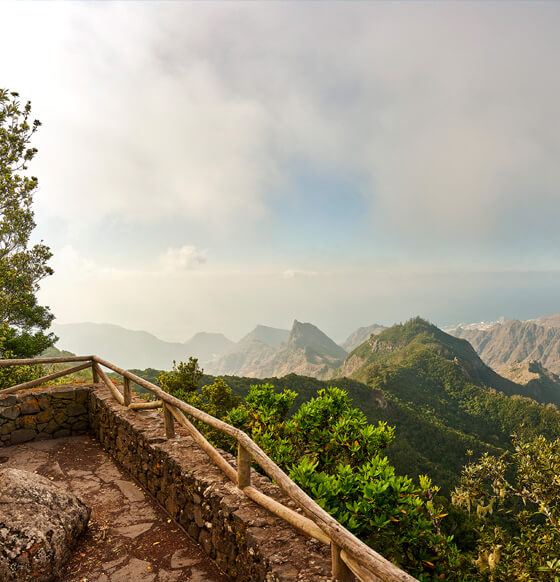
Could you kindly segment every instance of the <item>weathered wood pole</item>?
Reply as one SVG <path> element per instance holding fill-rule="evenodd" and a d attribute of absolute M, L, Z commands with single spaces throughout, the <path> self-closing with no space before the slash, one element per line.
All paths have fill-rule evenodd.
<path fill-rule="evenodd" d="M 177 407 L 170 405 L 170 409 L 176 421 L 188 431 L 191 436 L 222 471 L 232 482 L 237 484 L 237 472 L 221 454 L 198 430 Z"/>
<path fill-rule="evenodd" d="M 125 376 L 123 378 L 123 387 L 124 405 L 128 407 L 131 403 L 132 396 L 131 389 L 131 383 L 130 379 Z"/>
<path fill-rule="evenodd" d="M 165 426 L 166 436 L 169 440 L 175 437 L 174 418 L 171 410 L 169 405 L 163 402 L 163 407 Z"/>
<path fill-rule="evenodd" d="M 107 387 L 111 392 L 114 398 L 122 405 L 124 404 L 124 398 L 119 390 L 113 383 L 105 372 L 98 363 L 94 363 L 94 368 L 99 376 L 103 381 Z"/>
<path fill-rule="evenodd" d="M 238 487 L 241 489 L 251 485 L 251 477 L 250 473 L 251 469 L 251 456 L 249 452 L 238 442 Z"/>
<path fill-rule="evenodd" d="M 100 378 L 96 368 L 95 363 L 92 363 L 91 370 L 92 368 L 92 377 L 93 383 L 100 383 Z"/>
<path fill-rule="evenodd" d="M 340 547 L 331 541 L 332 578 L 333 582 L 352 582 L 355 580 L 355 576 L 346 564 L 340 555 L 341 551 Z"/>
<path fill-rule="evenodd" d="M 132 410 L 148 410 L 152 409 L 163 408 L 163 403 L 160 399 L 155 401 L 134 402 L 130 404 L 129 407 Z"/>
<path fill-rule="evenodd" d="M 37 386 L 60 377 L 74 373 L 84 369 L 90 367 L 91 363 L 85 363 L 80 365 L 56 372 L 43 377 L 0 390 L 0 394 L 9 394 L 20 390 Z"/>

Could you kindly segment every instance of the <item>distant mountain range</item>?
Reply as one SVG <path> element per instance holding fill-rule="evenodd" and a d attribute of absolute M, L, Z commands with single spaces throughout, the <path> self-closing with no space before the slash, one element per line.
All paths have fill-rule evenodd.
<path fill-rule="evenodd" d="M 73 324 L 53 324 L 52 331 L 60 338 L 56 345 L 60 349 L 66 349 L 80 355 L 96 354 L 120 366 L 127 368 L 147 368 L 170 369 L 173 361 L 187 360 L 189 356 L 198 357 L 201 362 L 211 361 L 235 344 L 221 333 L 198 333 L 189 340 L 183 343 L 166 342 L 145 331 L 135 331 L 111 324 L 81 323 Z"/>
<path fill-rule="evenodd" d="M 492 324 L 479 324 L 461 325 L 447 331 L 454 336 L 466 339 L 470 342 L 485 363 L 496 370 L 502 370 L 519 362 L 528 362 L 536 361 L 552 372 L 560 374 L 560 313 L 537 319 L 525 321 L 511 320 L 496 322 Z"/>
<path fill-rule="evenodd" d="M 329 378 L 345 359 L 347 352 L 314 325 L 294 320 L 291 331 L 262 326 L 258 326 L 218 359 L 208 363 L 205 368 L 207 372 L 214 375 L 230 375 L 261 378 L 266 377 L 278 377 L 293 373 L 324 379 Z"/>
<path fill-rule="evenodd" d="M 234 344 L 220 357 L 209 363 L 206 367 L 207 371 L 215 375 L 239 375 L 251 377 L 255 377 L 257 370 L 261 370 L 273 358 L 276 351 L 283 343 L 288 341 L 291 331 L 258 325 L 255 329 L 241 339 L 238 343 Z"/>
<path fill-rule="evenodd" d="M 420 318 L 415 318 L 407 322 L 376 332 L 355 348 L 327 381 L 296 374 L 283 375 L 282 356 L 289 355 L 296 361 L 311 343 L 323 350 L 332 346 L 323 344 L 324 334 L 309 324 L 295 322 L 288 340 L 276 348 L 267 365 L 276 365 L 275 374 L 265 373 L 270 369 L 263 365 L 259 381 L 273 384 L 277 390 L 288 388 L 299 393 L 297 404 L 314 397 L 319 388 L 334 385 L 347 391 L 352 403 L 362 409 L 371 423 L 386 422 L 395 428 L 396 438 L 386 452 L 399 473 L 411 475 L 428 474 L 448 493 L 456 485 L 462 468 L 469 461 L 468 449 L 477 458 L 486 451 L 498 455 L 510 448 L 510 437 L 524 422 L 527 435 L 544 434 L 549 438 L 560 437 L 560 412 L 551 403 L 560 405 L 560 380 L 537 363 L 517 365 L 517 377 L 504 378 L 486 365 L 467 341 L 450 335 Z M 223 377 L 236 394 L 244 397 L 256 379 L 237 375 Z M 207 375 L 202 382 L 211 383 L 215 378 Z M 339 351 L 332 353 L 332 358 L 339 359 Z"/>
<path fill-rule="evenodd" d="M 244 396 L 256 377 L 296 391 L 302 400 L 312 398 L 318 386 L 333 385 L 347 389 L 354 404 L 362 408 L 370 422 L 383 421 L 396 428 L 397 438 L 386 451 L 400 473 L 413 475 L 427 473 L 448 492 L 453 488 L 463 465 L 468 461 L 467 450 L 472 450 L 476 458 L 485 451 L 498 455 L 510 446 L 510 437 L 523 423 L 528 434 L 544 434 L 551 439 L 560 436 L 560 376 L 544 367 L 541 357 L 553 364 L 560 328 L 558 315 L 527 322 L 504 321 L 491 324 L 460 326 L 451 335 L 419 318 L 388 328 L 374 325 L 355 330 L 342 345 L 349 347 L 366 338 L 349 353 L 312 324 L 294 321 L 291 330 L 274 328 L 260 325 L 235 344 L 220 334 L 198 334 L 185 343 L 163 342 L 149 333 L 131 331 L 112 325 L 80 324 L 57 326 L 53 329 L 60 337 L 59 346 L 81 354 L 96 353 L 125 367 L 169 369 L 173 358 L 184 360 L 191 355 L 198 356 L 207 374 L 222 376 L 235 392 Z M 480 356 L 473 348 L 460 334 L 473 334 Z M 155 379 L 158 370 L 140 370 L 136 373 Z M 495 355 L 494 370 L 485 361 L 485 354 Z M 522 356 L 532 360 L 517 362 Z"/>
<path fill-rule="evenodd" d="M 348 352 L 368 338 L 373 333 L 378 333 L 385 328 L 376 324 L 360 328 L 348 337 L 341 347 L 311 323 L 294 322 L 291 330 L 258 325 L 238 342 L 234 343 L 222 334 L 200 332 L 184 343 L 164 341 L 145 331 L 134 331 L 116 325 L 91 323 L 55 324 L 52 329 L 59 339 L 56 345 L 60 349 L 66 349 L 79 354 L 96 354 L 127 368 L 145 368 L 170 369 L 173 361 L 185 361 L 191 356 L 198 358 L 201 365 L 207 372 L 216 375 L 240 375 L 250 377 L 275 376 L 296 373 L 321 378 L 328 378 L 341 366 Z"/>
<path fill-rule="evenodd" d="M 95 353 L 127 368 L 145 368 L 170 369 L 173 361 L 185 361 L 191 356 L 196 357 L 207 373 L 214 375 L 232 375 L 248 377 L 275 377 L 293 373 L 325 379 L 338 375 L 351 375 L 362 363 L 353 351 L 365 342 L 375 351 L 383 348 L 380 337 L 388 329 L 378 324 L 357 328 L 340 346 L 313 324 L 294 321 L 291 330 L 258 325 L 236 344 L 220 333 L 198 333 L 186 342 L 166 342 L 145 331 L 134 331 L 110 324 L 78 323 L 52 326 L 59 339 L 57 347 L 81 354 Z M 534 372 L 529 372 L 528 366 L 540 366 L 540 385 L 560 374 L 560 314 L 527 321 L 513 320 L 464 324 L 445 331 L 451 335 L 468 341 L 485 364 L 503 376 L 519 383 L 522 376 L 533 382 L 526 391 L 542 401 L 551 388 L 536 388 Z M 519 363 L 525 364 L 527 374 L 511 372 Z"/>
<path fill-rule="evenodd" d="M 340 346 L 348 352 L 350 352 L 360 345 L 365 341 L 369 339 L 371 335 L 376 335 L 382 332 L 386 327 L 377 324 L 373 324 L 366 327 L 360 327 L 349 336 Z"/>

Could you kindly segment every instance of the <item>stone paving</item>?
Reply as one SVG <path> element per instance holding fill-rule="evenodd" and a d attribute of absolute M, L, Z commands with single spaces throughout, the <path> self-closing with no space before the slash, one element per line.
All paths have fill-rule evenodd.
<path fill-rule="evenodd" d="M 86 435 L 38 441 L 0 449 L 0 464 L 38 473 L 71 490 L 93 509 L 87 531 L 79 541 L 60 582 L 225 582 L 227 579 L 201 550 L 134 481 L 123 472 L 92 437 Z"/>

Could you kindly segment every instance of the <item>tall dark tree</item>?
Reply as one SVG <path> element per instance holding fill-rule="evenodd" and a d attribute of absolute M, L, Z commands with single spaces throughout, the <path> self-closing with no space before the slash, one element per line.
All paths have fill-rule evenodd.
<path fill-rule="evenodd" d="M 38 150 L 31 146 L 31 140 L 41 124 L 38 120 L 31 120 L 31 102 L 21 105 L 17 93 L 0 88 L 0 357 L 33 357 L 54 343 L 56 337 L 47 332 L 54 317 L 47 307 L 39 305 L 36 297 L 40 280 L 54 272 L 47 264 L 52 255 L 49 248 L 42 243 L 30 246 L 30 236 L 36 224 L 32 207 L 33 196 L 38 186 L 38 179 L 28 173 L 28 166 Z"/>

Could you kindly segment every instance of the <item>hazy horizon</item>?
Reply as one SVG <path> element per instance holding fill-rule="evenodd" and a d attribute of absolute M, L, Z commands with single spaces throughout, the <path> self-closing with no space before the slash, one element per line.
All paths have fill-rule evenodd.
<path fill-rule="evenodd" d="M 560 124 L 556 110 L 560 95 L 558 22 L 560 4 L 547 2 L 169 2 L 6 2 L 0 5 L 1 20 L 10 23 L 0 39 L 4 59 L 1 86 L 17 91 L 43 125 L 32 144 L 40 149 L 30 169 L 39 179 L 35 239 L 52 246 L 55 274 L 44 281 L 39 296 L 61 323 L 98 321 L 146 331 L 168 341 L 184 341 L 199 331 L 215 331 L 237 340 L 258 323 L 286 329 L 294 319 L 313 323 L 338 342 L 359 326 L 400 322 L 418 314 L 440 326 L 507 318 L 528 319 L 559 312 Z"/>
<path fill-rule="evenodd" d="M 150 334 L 163 341 L 171 343 L 184 343 L 190 340 L 195 336 L 201 333 L 214 334 L 222 334 L 228 339 L 236 343 L 257 327 L 262 326 L 289 331 L 295 320 L 293 320 L 287 325 L 278 327 L 257 322 L 249 326 L 243 334 L 239 336 L 230 336 L 226 333 L 220 330 L 202 329 L 185 338 L 168 338 L 162 337 L 148 329 L 130 328 L 112 322 L 104 321 L 90 321 L 60 322 L 56 320 L 53 323 L 55 327 L 58 325 L 68 326 L 85 324 L 114 326 L 134 332 L 145 332 Z M 451 324 L 439 324 L 433 321 L 430 322 L 445 330 L 453 329 L 462 325 L 489 323 L 495 323 L 519 318 L 507 318 L 501 316 L 494 319 L 463 321 L 455 322 Z M 327 333 L 336 343 L 341 344 L 355 331 L 361 327 L 367 327 L 378 324 L 387 327 L 402 323 L 416 316 L 412 316 L 408 318 L 380 324 L 377 322 L 365 323 L 356 327 L 351 329 L 344 337 L 332 337 Z M 296 320 L 300 323 L 310 323 L 324 332 L 324 328 L 316 322 L 303 320 Z M 548 314 L 541 314 L 540 318 L 556 314 L 550 313 Z M 537 319 L 539 317 L 533 317 L 522 321 Z M 418 317 L 423 317 L 419 313 Z"/>

